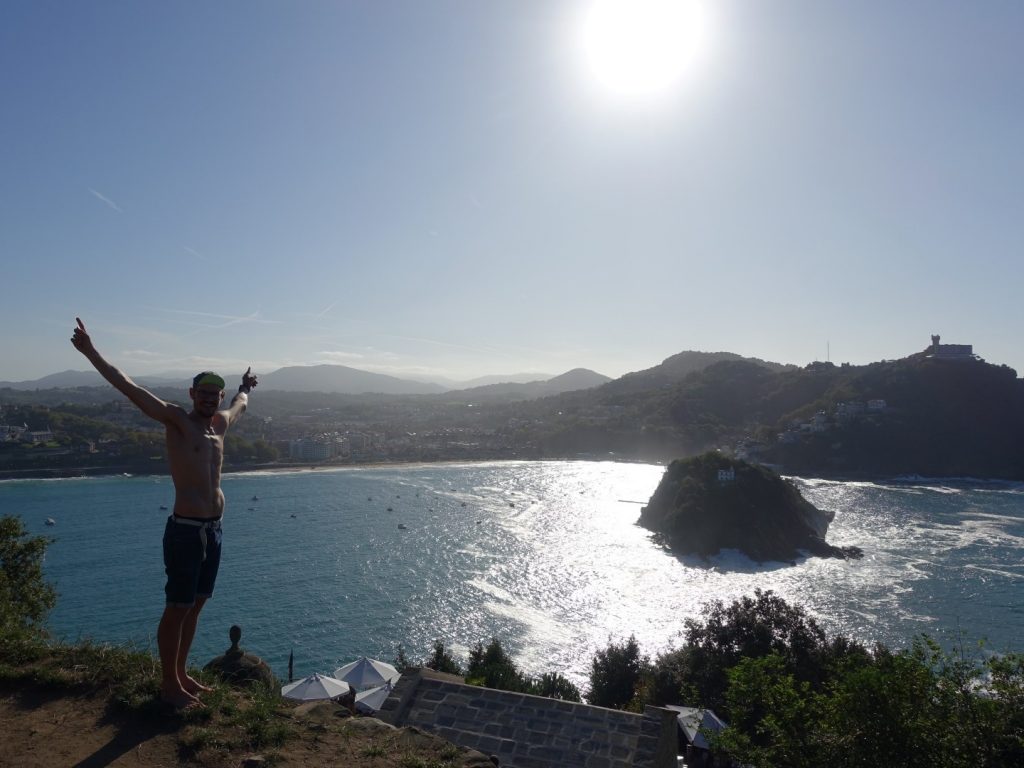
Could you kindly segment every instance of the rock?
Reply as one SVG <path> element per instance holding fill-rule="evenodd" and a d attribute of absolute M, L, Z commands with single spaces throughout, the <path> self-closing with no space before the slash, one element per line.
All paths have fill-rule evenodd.
<path fill-rule="evenodd" d="M 826 543 L 825 536 L 835 513 L 818 509 L 804 499 L 795 485 L 767 469 L 715 453 L 707 453 L 696 457 L 672 461 L 647 506 L 642 508 L 639 524 L 656 532 L 673 551 L 707 557 L 725 549 L 737 549 L 756 561 L 792 562 L 801 555 L 847 558 L 863 555 L 857 547 L 839 548 Z"/>
<path fill-rule="evenodd" d="M 292 712 L 293 719 L 304 722 L 319 723 L 323 724 L 336 721 L 339 716 L 346 716 L 350 714 L 347 708 L 333 701 L 318 700 L 314 701 L 304 702 L 296 707 Z"/>
<path fill-rule="evenodd" d="M 404 748 L 411 750 L 425 750 L 438 749 L 447 743 L 445 740 L 438 736 L 426 732 L 413 726 L 408 726 L 400 729 L 396 742 Z"/>
<path fill-rule="evenodd" d="M 459 765 L 463 768 L 493 768 L 493 766 L 498 765 L 494 758 L 475 750 L 467 750 L 462 761 Z"/>
<path fill-rule="evenodd" d="M 393 732 L 397 730 L 395 727 L 374 717 L 356 717 L 351 719 L 347 727 L 357 730 L 374 733 Z"/>

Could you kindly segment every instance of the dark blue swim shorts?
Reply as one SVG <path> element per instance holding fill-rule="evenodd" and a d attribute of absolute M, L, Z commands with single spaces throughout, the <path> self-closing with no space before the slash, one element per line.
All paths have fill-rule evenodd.
<path fill-rule="evenodd" d="M 197 597 L 208 598 L 212 596 L 221 558 L 222 544 L 222 530 L 220 520 L 201 520 L 172 516 L 168 518 L 163 539 L 163 554 L 167 580 L 165 588 L 166 602 L 170 605 L 185 607 L 193 605 Z"/>

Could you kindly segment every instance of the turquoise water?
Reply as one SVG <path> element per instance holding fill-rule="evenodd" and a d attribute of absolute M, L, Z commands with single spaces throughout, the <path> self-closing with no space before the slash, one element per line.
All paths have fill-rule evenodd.
<path fill-rule="evenodd" d="M 424 658 L 437 638 L 464 655 L 468 645 L 497 635 L 527 672 L 558 671 L 581 683 L 595 650 L 632 633 L 651 655 L 679 643 L 684 618 L 698 615 L 704 602 L 770 589 L 804 606 L 830 630 L 899 647 L 920 631 L 950 642 L 958 630 L 996 650 L 1024 650 L 1024 493 L 1020 487 L 851 483 L 797 480 L 808 499 L 837 513 L 828 538 L 834 544 L 861 546 L 863 561 L 812 560 L 756 565 L 733 551 L 706 562 L 673 556 L 654 545 L 634 521 L 662 475 L 662 466 L 587 462 L 515 462 L 226 475 L 225 551 L 216 593 L 204 612 L 191 660 L 199 665 L 225 650 L 229 625 L 243 626 L 243 646 L 266 659 L 280 676 L 286 675 L 288 654 L 294 650 L 296 674 L 327 671 L 362 654 L 392 660 L 400 643 L 411 658 Z M 61 596 L 49 624 L 56 635 L 152 647 L 164 596 L 160 539 L 174 489 L 166 476 L 0 482 L 0 513 L 20 515 L 31 532 L 55 536 L 45 567 Z"/>

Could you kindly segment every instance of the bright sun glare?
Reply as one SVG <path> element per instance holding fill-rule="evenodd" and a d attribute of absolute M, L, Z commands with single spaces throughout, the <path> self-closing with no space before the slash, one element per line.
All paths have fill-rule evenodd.
<path fill-rule="evenodd" d="M 584 12 L 580 40 L 584 61 L 592 77 L 602 89 L 616 96 L 631 98 L 655 97 L 670 92 L 692 74 L 706 46 L 708 36 L 705 10 L 700 0 L 594 0 Z"/>

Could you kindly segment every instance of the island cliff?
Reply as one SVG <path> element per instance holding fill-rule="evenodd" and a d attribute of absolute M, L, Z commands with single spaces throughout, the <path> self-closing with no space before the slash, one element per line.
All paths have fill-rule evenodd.
<path fill-rule="evenodd" d="M 765 468 L 711 452 L 685 459 L 677 459 L 670 464 L 647 506 L 642 507 L 639 524 L 657 533 L 670 548 L 679 553 L 710 556 L 723 549 L 738 549 L 755 561 L 791 561 L 802 554 L 838 558 L 860 557 L 860 549 L 834 547 L 824 540 L 834 513 L 820 510 L 803 498 L 796 486 Z"/>

